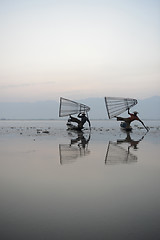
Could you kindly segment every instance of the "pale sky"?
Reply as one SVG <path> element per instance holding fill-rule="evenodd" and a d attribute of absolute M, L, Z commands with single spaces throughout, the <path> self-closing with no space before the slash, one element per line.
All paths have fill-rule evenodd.
<path fill-rule="evenodd" d="M 26 102 L 50 100 L 58 100 L 60 96 L 72 99 L 80 99 L 92 97 L 117 96 L 118 97 L 131 97 L 141 99 L 160 94 L 160 0 L 76 0 L 72 1 L 66 0 L 0 0 L 0 102 Z"/>

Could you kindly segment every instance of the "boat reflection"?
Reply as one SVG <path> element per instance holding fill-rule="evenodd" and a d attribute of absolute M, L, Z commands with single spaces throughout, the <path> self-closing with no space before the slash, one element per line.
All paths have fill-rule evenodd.
<path fill-rule="evenodd" d="M 83 157 L 89 154 L 90 152 L 90 150 L 88 148 L 88 144 L 90 140 L 90 132 L 86 137 L 86 133 L 85 136 L 83 132 L 76 132 L 76 138 L 72 138 L 69 144 L 59 144 L 59 149 L 60 163 L 61 165 L 66 164 L 72 163 L 76 161 L 78 158 Z"/>
<path fill-rule="evenodd" d="M 110 165 L 118 164 L 133 163 L 137 162 L 138 158 L 135 154 L 131 153 L 131 148 L 132 148 L 137 151 L 139 142 L 143 140 L 146 134 L 142 136 L 139 140 L 133 140 L 130 135 L 130 132 L 126 132 L 127 135 L 125 139 L 118 139 L 117 142 L 115 142 L 109 141 L 109 143 L 107 149 L 105 160 L 105 164 Z"/>

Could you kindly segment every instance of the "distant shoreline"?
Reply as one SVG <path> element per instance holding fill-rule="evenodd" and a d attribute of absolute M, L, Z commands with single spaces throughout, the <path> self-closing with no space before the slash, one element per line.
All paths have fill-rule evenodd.
<path fill-rule="evenodd" d="M 68 119 L 66 118 L 62 118 L 64 119 L 60 118 L 46 119 L 48 118 L 44 119 L 0 119 L 0 121 L 65 121 Z M 116 119 L 92 119 L 91 117 L 90 121 L 116 121 Z M 145 121 L 160 121 L 160 119 L 142 119 Z"/>

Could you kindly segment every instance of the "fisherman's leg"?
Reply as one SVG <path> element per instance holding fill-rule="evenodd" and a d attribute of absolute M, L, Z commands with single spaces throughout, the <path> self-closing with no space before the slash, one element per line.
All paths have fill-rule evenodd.
<path fill-rule="evenodd" d="M 83 125 L 81 121 L 78 123 L 78 129 L 81 130 L 83 129 Z"/>
<path fill-rule="evenodd" d="M 125 121 L 125 118 L 121 117 L 117 117 L 117 121 Z"/>
<path fill-rule="evenodd" d="M 125 124 L 126 122 L 126 128 L 130 128 L 130 122 L 126 121 Z"/>
<path fill-rule="evenodd" d="M 80 124 L 81 121 L 78 119 L 74 117 L 70 116 L 69 122 L 70 121 L 71 122 L 75 122 L 79 124 Z"/>
<path fill-rule="evenodd" d="M 130 123 L 131 123 L 131 119 L 129 118 L 124 118 L 125 124 L 126 124 L 126 128 L 130 129 L 131 128 Z"/>

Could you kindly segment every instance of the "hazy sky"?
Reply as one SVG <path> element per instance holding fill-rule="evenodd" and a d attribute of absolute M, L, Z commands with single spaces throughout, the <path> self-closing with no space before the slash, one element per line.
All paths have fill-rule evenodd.
<path fill-rule="evenodd" d="M 160 0 L 76 0 L 72 1 L 66 0 L 0 0 L 0 102 L 21 101 L 58 100 L 60 96 L 72 99 L 79 99 L 91 97 L 118 96 L 124 97 L 143 98 L 149 97 L 155 95 L 160 95 Z"/>

